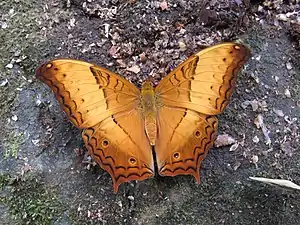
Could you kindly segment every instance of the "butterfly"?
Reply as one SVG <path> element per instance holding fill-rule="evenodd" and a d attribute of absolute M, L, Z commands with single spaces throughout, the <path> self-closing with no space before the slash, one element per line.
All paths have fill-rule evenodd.
<path fill-rule="evenodd" d="M 43 64 L 37 69 L 36 76 L 53 90 L 58 101 L 70 120 L 76 127 L 83 129 L 82 137 L 91 157 L 101 167 L 109 173 L 113 181 L 114 192 L 116 193 L 121 183 L 133 180 L 143 180 L 154 176 L 155 170 L 152 148 L 154 148 L 159 176 L 192 175 L 200 184 L 200 165 L 215 141 L 216 137 L 218 121 L 216 115 L 221 113 L 228 104 L 237 80 L 237 74 L 250 56 L 250 50 L 244 45 L 230 42 L 216 45 L 205 49 L 190 57 L 162 79 L 156 87 L 148 80 L 142 85 L 141 90 L 125 79 L 109 70 L 87 62 L 69 59 L 56 59 Z"/>

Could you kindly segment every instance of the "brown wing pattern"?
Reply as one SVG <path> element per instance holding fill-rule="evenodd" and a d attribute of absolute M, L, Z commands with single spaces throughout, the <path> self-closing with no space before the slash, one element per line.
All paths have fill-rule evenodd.
<path fill-rule="evenodd" d="M 214 46 L 201 51 L 188 59 L 165 77 L 156 88 L 156 92 L 157 98 L 161 107 L 158 113 L 158 137 L 155 148 L 157 158 L 159 173 L 162 175 L 172 176 L 189 174 L 194 176 L 198 183 L 200 182 L 200 173 L 199 171 L 201 162 L 206 156 L 216 137 L 218 119 L 214 115 L 221 113 L 228 103 L 237 79 L 237 74 L 248 58 L 250 54 L 249 50 L 243 45 L 232 43 L 226 43 Z"/>
<path fill-rule="evenodd" d="M 132 84 L 126 80 L 110 71 L 92 64 L 76 60 L 64 59 L 57 59 L 49 62 L 43 65 L 37 70 L 36 74 L 38 78 L 49 86 L 55 93 L 57 99 L 72 122 L 79 128 L 85 128 L 93 126 L 104 119 L 118 112 L 122 111 L 130 105 L 134 108 L 140 91 Z"/>
<path fill-rule="evenodd" d="M 151 147 L 145 133 L 143 120 L 138 107 L 140 91 L 133 85 L 119 76 L 107 70 L 85 62 L 74 60 L 60 59 L 51 61 L 41 66 L 37 71 L 37 77 L 48 85 L 55 93 L 58 101 L 73 123 L 80 128 L 86 128 L 82 135 L 87 148 L 92 158 L 105 170 L 110 174 L 113 180 L 116 193 L 120 184 L 132 180 L 142 180 L 152 176 L 154 172 L 153 164 L 152 151 Z"/>
<path fill-rule="evenodd" d="M 158 114 L 158 137 L 155 149 L 157 160 L 159 174 L 165 176 L 188 175 L 188 174 L 194 176 L 198 183 L 200 182 L 200 173 L 199 171 L 201 162 L 206 156 L 210 148 L 211 148 L 216 137 L 217 125 L 217 118 L 214 116 L 205 115 L 191 110 L 171 107 L 162 107 Z"/>
<path fill-rule="evenodd" d="M 145 133 L 143 120 L 142 120 L 138 111 L 134 110 L 129 110 L 114 115 L 104 120 L 91 128 L 85 129 L 82 135 L 83 138 L 90 155 L 100 166 L 110 174 L 113 180 L 115 194 L 118 190 L 119 185 L 123 182 L 127 182 L 131 180 L 142 180 L 154 176 L 154 166 L 151 147 Z"/>
<path fill-rule="evenodd" d="M 86 128 L 81 135 L 92 158 L 105 170 L 110 174 L 113 180 L 115 193 L 121 183 L 133 180 L 142 180 L 154 176 L 154 166 L 151 147 L 145 132 L 145 123 L 141 101 L 141 93 L 134 85 L 116 74 L 95 65 L 80 61 L 67 59 L 57 59 L 49 62 L 41 66 L 37 71 L 36 75 L 54 91 L 57 99 L 72 122 L 79 128 Z M 224 43 L 206 49 L 192 56 L 164 78 L 155 89 L 155 97 L 156 101 L 158 130 L 155 148 L 159 174 L 163 176 L 191 175 L 200 183 L 200 164 L 212 146 L 216 136 L 218 120 L 214 115 L 221 113 L 228 103 L 237 79 L 237 74 L 250 55 L 250 51 L 245 46 L 234 43 Z"/>
<path fill-rule="evenodd" d="M 229 102 L 229 100 L 236 82 L 237 74 L 248 58 L 250 54 L 250 52 L 248 48 L 242 45 L 234 43 L 224 43 L 207 48 L 192 56 L 173 71 L 168 74 L 159 84 L 156 88 L 156 92 L 160 100 L 163 105 L 175 106 L 189 109 L 209 115 L 215 115 L 221 113 Z"/>

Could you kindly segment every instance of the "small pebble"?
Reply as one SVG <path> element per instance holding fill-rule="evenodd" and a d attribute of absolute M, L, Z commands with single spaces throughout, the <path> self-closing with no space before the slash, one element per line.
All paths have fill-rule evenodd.
<path fill-rule="evenodd" d="M 286 68 L 289 70 L 293 69 L 292 68 L 292 66 L 290 62 L 287 62 L 286 64 Z"/>
<path fill-rule="evenodd" d="M 276 115 L 280 117 L 284 117 L 284 114 L 282 110 L 274 109 L 273 110 Z"/>
<path fill-rule="evenodd" d="M 13 64 L 10 63 L 5 66 L 5 67 L 9 69 L 12 69 L 13 68 Z"/>
<path fill-rule="evenodd" d="M 259 142 L 259 138 L 256 136 L 254 136 L 252 140 L 253 140 L 254 143 L 258 143 Z"/>
<path fill-rule="evenodd" d="M 284 93 L 286 97 L 291 98 L 291 94 L 289 90 L 290 89 L 285 89 L 285 92 Z"/>
<path fill-rule="evenodd" d="M 128 198 L 130 201 L 134 201 L 134 197 L 132 196 L 128 196 Z"/>
<path fill-rule="evenodd" d="M 14 115 L 10 118 L 14 121 L 17 121 L 18 119 L 17 115 Z"/>

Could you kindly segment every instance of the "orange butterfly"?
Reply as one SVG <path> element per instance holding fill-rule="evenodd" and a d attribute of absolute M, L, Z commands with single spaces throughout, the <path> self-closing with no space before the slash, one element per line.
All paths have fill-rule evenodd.
<path fill-rule="evenodd" d="M 68 59 L 57 59 L 42 65 L 36 72 L 36 76 L 53 90 L 61 106 L 76 127 L 83 129 L 82 137 L 91 157 L 105 170 L 110 174 L 114 183 L 114 189 L 117 193 L 120 183 L 134 180 L 142 180 L 154 176 L 154 164 L 151 146 L 154 146 L 159 174 L 163 176 L 191 175 L 200 183 L 200 163 L 206 156 L 216 137 L 218 119 L 214 116 L 223 111 L 228 103 L 236 82 L 238 72 L 250 56 L 250 52 L 248 48 L 240 44 L 232 43 L 223 43 L 203 50 L 189 58 L 170 73 L 154 88 L 150 81 L 146 81 L 140 90 L 125 79 L 108 70 L 86 62 Z"/>

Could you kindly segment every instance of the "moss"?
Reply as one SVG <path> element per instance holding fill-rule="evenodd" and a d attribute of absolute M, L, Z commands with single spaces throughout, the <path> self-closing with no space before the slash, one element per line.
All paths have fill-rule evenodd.
<path fill-rule="evenodd" d="M 17 88 L 21 88 L 30 83 L 23 78 L 32 79 L 36 65 L 36 63 L 40 57 L 39 49 L 44 47 L 41 43 L 42 36 L 39 33 L 40 28 L 39 26 L 41 18 L 40 17 L 42 9 L 42 3 L 35 0 L 31 0 L 17 1 L 9 0 L 7 1 L 0 1 L 0 14 L 2 14 L 2 21 L 7 24 L 7 28 L 3 29 L 0 29 L 0 38 L 1 42 L 0 49 L 1 54 L 0 61 L 0 82 L 1 82 L 7 79 L 9 83 L 4 87 L 0 88 L 0 122 L 5 123 L 2 118 L 7 118 L 13 107 L 13 103 L 18 100 L 18 93 Z M 5 68 L 8 63 L 14 64 L 12 69 Z M 15 62 L 20 59 L 22 60 L 19 62 Z"/>
<path fill-rule="evenodd" d="M 23 138 L 22 133 L 18 133 L 16 134 L 13 132 L 11 132 L 6 140 L 5 139 L 4 146 L 4 155 L 5 159 L 12 157 L 17 158 L 20 144 L 23 142 Z"/>
<path fill-rule="evenodd" d="M 65 211 L 65 207 L 62 203 L 58 198 L 55 191 L 46 186 L 40 178 L 29 176 L 26 181 L 11 177 L 7 175 L 0 175 L 0 187 L 4 188 L 10 191 L 0 198 L 0 203 L 4 203 L 8 208 L 14 224 L 50 224 L 55 219 L 59 218 L 61 214 Z"/>
<path fill-rule="evenodd" d="M 10 175 L 6 174 L 2 174 L 1 176 L 0 174 L 0 190 L 1 190 L 6 186 L 11 183 L 12 179 Z"/>

